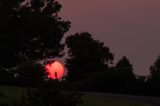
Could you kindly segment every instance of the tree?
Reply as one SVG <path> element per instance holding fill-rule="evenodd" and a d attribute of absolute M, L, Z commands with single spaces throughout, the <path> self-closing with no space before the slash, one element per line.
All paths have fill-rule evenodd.
<path fill-rule="evenodd" d="M 43 81 L 45 76 L 44 69 L 41 65 L 34 62 L 44 59 L 58 57 L 62 56 L 61 52 L 64 48 L 64 44 L 61 44 L 60 42 L 65 32 L 67 32 L 70 26 L 70 22 L 62 20 L 58 15 L 58 13 L 62 7 L 57 0 L 0 0 L 0 50 L 1 48 L 0 57 L 0 70 L 16 70 L 18 81 L 25 86 L 35 86 Z M 23 106 L 21 105 L 28 106 L 75 106 L 79 99 L 77 93 L 72 93 L 72 89 L 67 91 L 65 91 L 64 87 L 62 82 L 55 80 L 47 80 L 38 88 L 29 88 L 28 92 L 22 99 L 21 103 L 16 105 Z M 27 64 L 26 61 L 31 61 Z"/>
<path fill-rule="evenodd" d="M 16 77 L 15 75 L 17 82 L 18 83 L 20 83 L 18 84 L 22 86 L 33 87 L 40 87 L 40 85 L 42 85 L 47 78 L 47 72 L 45 71 L 43 66 L 39 63 L 34 63 L 33 61 L 30 61 L 26 62 L 19 66 L 16 70 L 16 75 L 15 73 Z"/>
<path fill-rule="evenodd" d="M 150 92 L 152 96 L 153 95 L 159 96 L 160 94 L 160 90 L 159 92 L 160 86 L 160 56 L 158 56 L 158 57 L 154 63 L 155 64 L 151 65 L 150 70 L 150 76 L 147 81 L 148 85 L 149 94 Z"/>
<path fill-rule="evenodd" d="M 146 89 L 147 91 L 146 87 L 147 89 L 147 82 L 146 84 L 147 78 L 146 76 L 136 76 L 136 83 L 134 87 L 135 93 L 136 94 L 143 95 L 147 95 Z"/>
<path fill-rule="evenodd" d="M 67 79 L 71 81 L 79 81 L 87 79 L 91 74 L 104 71 L 105 70 L 110 66 L 108 65 L 112 62 L 113 58 L 113 54 L 110 51 L 108 47 L 105 47 L 103 42 L 100 42 L 99 40 L 95 40 L 90 36 L 92 35 L 86 32 L 87 33 L 80 33 L 82 34 L 77 33 L 66 38 L 66 42 L 65 43 L 67 46 L 69 50 L 68 51 L 68 57 L 66 60 L 66 65 L 65 65 L 68 70 Z"/>
<path fill-rule="evenodd" d="M 66 21 L 64 21 L 58 16 L 58 12 L 59 12 L 62 6 L 55 0 L 30 0 L 30 3 L 28 0 L 1 0 L 0 3 L 0 50 L 1 48 L 0 57 L 0 69 L 15 67 L 20 63 L 21 63 L 27 60 L 32 60 L 34 61 L 43 59 L 48 58 L 52 58 L 57 56 L 61 56 L 61 51 L 63 50 L 64 46 L 64 45 L 60 43 L 61 40 L 64 34 L 68 30 L 70 26 L 70 22 Z"/>
<path fill-rule="evenodd" d="M 124 92 L 132 89 L 135 81 L 135 76 L 133 72 L 133 68 L 131 64 L 128 59 L 124 56 L 125 57 L 121 57 L 123 58 L 119 60 L 115 67 L 116 69 L 116 81 L 117 79 L 116 84 L 117 88 L 120 88 L 117 90 L 121 90 L 119 91 L 121 92 L 125 91 Z"/>

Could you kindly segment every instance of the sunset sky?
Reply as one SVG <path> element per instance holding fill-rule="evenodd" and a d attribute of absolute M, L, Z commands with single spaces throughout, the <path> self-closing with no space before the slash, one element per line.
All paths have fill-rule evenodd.
<path fill-rule="evenodd" d="M 108 46 L 115 55 L 115 61 L 119 60 L 123 56 L 127 56 L 131 63 L 133 64 L 135 73 L 141 75 L 145 75 L 149 74 L 149 69 L 150 65 L 154 63 L 155 60 L 160 53 L 160 0 L 60 0 L 60 3 L 63 5 L 60 15 L 63 19 L 71 21 L 71 28 L 67 35 L 76 33 L 77 32 L 83 32 L 87 31 L 91 33 L 95 39 L 98 39 L 104 42 L 106 46 Z"/>

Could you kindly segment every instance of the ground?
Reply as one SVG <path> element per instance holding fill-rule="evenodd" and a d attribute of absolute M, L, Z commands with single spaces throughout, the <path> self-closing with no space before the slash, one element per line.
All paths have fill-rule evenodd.
<path fill-rule="evenodd" d="M 154 97 L 136 96 L 117 94 L 100 93 L 86 92 L 83 97 L 82 100 L 83 101 L 80 105 L 79 103 L 78 106 L 160 106 L 160 98 Z M 17 87 L 5 86 L 0 86 L 0 106 L 4 106 L 3 104 L 7 103 L 9 104 L 19 100 L 26 90 L 26 88 Z"/>
<path fill-rule="evenodd" d="M 83 101 L 84 103 L 77 105 L 80 106 L 160 106 L 160 98 L 154 97 L 137 96 L 127 95 L 112 94 L 98 93 L 93 93 L 89 92 L 91 93 L 85 93 L 85 95 L 83 97 Z"/>
<path fill-rule="evenodd" d="M 17 87 L 5 86 L 0 86 L 0 106 L 5 104 L 7 104 L 5 103 L 10 104 L 16 101 L 19 101 L 24 92 L 25 92 L 26 88 Z"/>

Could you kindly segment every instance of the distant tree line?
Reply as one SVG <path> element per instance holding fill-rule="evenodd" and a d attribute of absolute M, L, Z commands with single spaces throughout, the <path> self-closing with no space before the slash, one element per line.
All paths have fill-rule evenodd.
<path fill-rule="evenodd" d="M 113 64 L 114 56 L 113 54 L 108 47 L 104 46 L 103 42 L 98 41 L 100 40 L 95 40 L 93 39 L 91 34 L 90 34 L 86 32 L 84 33 L 77 33 L 66 38 L 66 42 L 65 42 L 69 50 L 68 51 L 68 56 L 66 59 L 66 65 L 65 65 L 68 70 L 67 80 L 71 82 L 75 83 L 80 86 L 79 87 L 80 90 L 89 91 L 102 92 L 123 93 L 130 94 L 145 95 L 160 96 L 160 56 L 152 66 L 151 64 L 150 70 L 150 74 L 147 76 L 143 76 L 135 75 L 133 72 L 133 67 L 128 58 L 124 56 L 114 65 Z"/>

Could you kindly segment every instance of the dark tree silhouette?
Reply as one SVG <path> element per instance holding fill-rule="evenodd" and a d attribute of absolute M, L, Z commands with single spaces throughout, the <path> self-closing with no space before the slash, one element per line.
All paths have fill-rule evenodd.
<path fill-rule="evenodd" d="M 158 57 L 153 65 L 151 65 L 150 70 L 150 78 L 149 76 L 147 83 L 148 81 L 148 85 L 149 93 L 152 95 L 159 96 L 160 94 L 160 90 L 159 92 L 160 86 L 160 56 L 158 56 Z"/>
<path fill-rule="evenodd" d="M 146 89 L 147 85 L 147 77 L 145 76 L 136 76 L 136 82 L 134 87 L 135 93 L 136 94 L 143 95 L 147 95 L 148 91 L 147 93 L 147 87 Z"/>
<path fill-rule="evenodd" d="M 47 80 L 43 83 L 40 82 L 43 81 L 45 74 L 43 68 L 40 64 L 35 63 L 35 62 L 43 59 L 52 58 L 59 56 L 63 56 L 61 52 L 64 48 L 64 44 L 61 44 L 60 42 L 65 32 L 67 32 L 70 26 L 70 22 L 62 20 L 58 15 L 58 13 L 62 7 L 57 0 L 0 0 L 0 51 L 1 49 L 0 56 L 0 70 L 17 70 L 17 77 L 22 85 L 26 86 L 35 86 L 40 83 L 41 87 L 29 90 L 27 94 L 22 98 L 22 104 L 18 106 L 27 106 L 76 106 L 76 104 L 79 99 L 77 93 L 72 93 L 73 89 L 68 90 L 64 89 L 65 85 L 61 82 L 57 80 Z M 27 61 L 33 61 L 33 63 L 25 63 Z"/>
<path fill-rule="evenodd" d="M 63 50 L 64 46 L 64 45 L 60 43 L 61 40 L 64 34 L 68 30 L 70 26 L 70 22 L 66 21 L 63 21 L 58 15 L 59 10 L 60 12 L 61 6 L 56 0 L 31 0 L 31 2 L 27 3 L 23 2 L 26 0 L 1 0 L 0 3 L 0 50 L 1 48 L 0 57 L 0 69 L 15 67 L 16 66 L 20 63 L 27 60 L 40 60 L 46 58 L 52 58 L 56 56 L 61 56 L 61 51 Z"/>
<path fill-rule="evenodd" d="M 42 88 L 37 90 L 33 89 L 28 89 L 26 93 L 25 93 L 21 99 L 21 101 L 16 104 L 19 104 L 15 106 L 77 106 L 77 102 L 78 104 L 82 95 L 82 93 L 77 92 L 74 87 L 70 84 L 69 84 L 65 81 L 59 82 L 61 81 L 55 80 L 47 80 L 44 84 Z"/>
<path fill-rule="evenodd" d="M 80 33 L 82 34 L 77 33 L 74 35 L 72 35 L 66 38 L 66 42 L 65 42 L 69 50 L 68 51 L 68 57 L 66 60 L 66 65 L 65 65 L 68 70 L 68 72 L 67 79 L 73 81 L 79 81 L 87 79 L 91 74 L 104 71 L 105 70 L 109 67 L 110 61 L 111 63 L 113 59 L 113 55 L 110 51 L 109 48 L 104 46 L 103 42 L 97 41 L 99 40 L 94 40 L 91 36 L 91 34 L 87 33 Z"/>
<path fill-rule="evenodd" d="M 85 85 L 85 89 L 95 91 L 107 92 L 120 93 L 129 93 L 133 94 L 135 89 L 134 88 L 136 82 L 136 78 L 133 72 L 133 69 L 131 64 L 127 58 L 126 57 L 122 57 L 124 58 L 120 59 L 116 65 L 116 66 L 109 67 L 108 69 L 96 74 L 92 76 L 90 76 L 90 79 L 86 81 Z"/>
<path fill-rule="evenodd" d="M 26 62 L 19 66 L 16 70 L 16 75 L 15 73 L 16 77 L 15 75 L 18 84 L 22 86 L 31 87 L 40 87 L 45 80 L 46 78 L 47 80 L 47 74 L 45 70 L 44 72 L 44 67 L 39 63 L 35 63 L 31 61 L 27 61 L 29 62 Z"/>
<path fill-rule="evenodd" d="M 116 81 L 117 79 L 116 83 L 117 82 L 116 86 L 119 88 L 120 92 L 125 91 L 131 90 L 132 89 L 135 82 L 135 78 L 136 80 L 134 73 L 133 74 L 133 69 L 131 64 L 128 59 L 124 56 L 123 58 L 122 56 L 122 60 L 121 58 L 116 65 Z"/>

